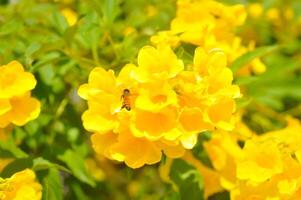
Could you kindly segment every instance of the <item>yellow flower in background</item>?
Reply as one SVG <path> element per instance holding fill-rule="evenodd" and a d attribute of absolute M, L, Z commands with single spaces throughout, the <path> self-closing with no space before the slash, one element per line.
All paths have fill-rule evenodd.
<path fill-rule="evenodd" d="M 70 8 L 65 8 L 61 10 L 62 15 L 64 16 L 69 26 L 72 26 L 76 24 L 77 22 L 77 13 L 73 10 Z"/>
<path fill-rule="evenodd" d="M 250 3 L 252 4 L 248 5 L 248 12 L 251 17 L 256 18 L 260 17 L 262 15 L 263 11 L 263 5 L 259 3 Z"/>
<path fill-rule="evenodd" d="M 145 10 L 148 17 L 151 17 L 157 15 L 158 11 L 156 7 L 153 5 L 148 5 Z"/>
<path fill-rule="evenodd" d="M 7 126 L 11 123 L 16 125 L 21 126 L 25 124 L 29 121 L 37 118 L 40 112 L 40 103 L 36 98 L 31 97 L 30 92 L 36 85 L 36 81 L 34 77 L 31 73 L 25 72 L 22 65 L 16 61 L 13 61 L 8 64 L 0 67 L 0 128 L 3 128 Z"/>
<path fill-rule="evenodd" d="M 154 46 L 163 45 L 168 45 L 174 48 L 178 46 L 179 46 L 180 42 L 180 38 L 176 35 L 170 31 L 161 31 L 156 34 L 157 35 L 152 36 L 150 40 L 151 40 L 152 44 L 156 45 Z"/>
<path fill-rule="evenodd" d="M 133 27 L 130 26 L 126 27 L 123 31 L 124 36 L 128 36 L 137 32 L 137 30 Z"/>
<path fill-rule="evenodd" d="M 99 181 L 104 181 L 106 176 L 102 168 L 101 169 L 96 159 L 92 158 L 89 158 L 85 160 L 85 164 L 89 172 L 91 172 L 92 177 L 96 180 Z"/>
<path fill-rule="evenodd" d="M 203 33 L 205 29 L 212 31 L 214 36 L 219 40 L 232 38 L 232 31 L 234 27 L 241 25 L 244 23 L 246 16 L 246 12 L 243 6 L 239 5 L 231 6 L 227 6 L 220 3 L 216 1 L 209 0 L 189 1 L 183 1 L 179 0 L 177 6 L 177 14 L 175 18 L 171 23 L 171 31 L 182 34 L 180 35 L 186 42 L 193 43 L 197 45 L 202 45 L 198 42 L 206 40 Z"/>
<path fill-rule="evenodd" d="M 204 143 L 205 150 L 206 150 L 215 170 L 217 171 L 220 177 L 220 183 L 223 188 L 230 190 L 235 187 L 237 183 L 236 170 L 237 166 L 236 164 L 236 160 L 242 157 L 242 149 L 238 146 L 236 137 L 227 132 L 216 132 L 210 141 Z"/>
<path fill-rule="evenodd" d="M 240 96 L 239 88 L 232 84 L 232 73 L 226 66 L 226 58 L 222 50 L 214 49 L 210 52 L 196 53 L 194 66 L 184 70 L 184 64 L 177 57 L 169 46 L 160 45 L 156 47 L 146 46 L 141 49 L 138 55 L 138 65 L 127 64 L 116 77 L 112 70 L 107 71 L 99 67 L 94 68 L 90 74 L 88 83 L 81 86 L 78 91 L 79 95 L 88 101 L 88 109 L 82 116 L 83 124 L 86 129 L 94 133 L 91 139 L 94 150 L 110 159 L 124 162 L 132 168 L 137 168 L 147 164 L 153 164 L 159 162 L 163 153 L 172 158 L 182 157 L 186 149 L 192 149 L 197 142 L 198 134 L 205 131 L 216 129 L 229 130 L 233 129 L 232 116 L 235 110 L 235 103 L 234 99 Z"/>
<path fill-rule="evenodd" d="M 241 5 L 228 6 L 213 0 L 179 0 L 177 4 L 177 10 L 176 17 L 172 20 L 170 30 L 162 31 L 151 37 L 151 42 L 158 47 L 160 44 L 169 45 L 172 47 L 178 47 L 180 42 L 192 44 L 202 48 L 207 51 L 218 47 L 225 53 L 228 64 L 230 64 L 242 55 L 254 49 L 254 42 L 251 41 L 249 46 L 243 45 L 240 37 L 236 36 L 235 32 L 236 28 L 244 23 L 247 15 L 247 10 Z M 253 72 L 257 74 L 265 72 L 265 66 L 258 58 L 249 63 L 238 72 L 239 75 L 247 75 Z M 256 5 L 251 8 L 253 13 L 259 15 L 260 11 Z"/>
<path fill-rule="evenodd" d="M 266 15 L 267 19 L 275 23 L 275 24 L 279 24 L 280 23 L 276 22 L 280 20 L 280 12 L 278 8 L 271 8 L 267 10 Z"/>
<path fill-rule="evenodd" d="M 257 142 L 250 140 L 252 141 L 247 141 L 244 147 L 244 158 L 238 162 L 237 167 L 237 178 L 243 180 L 248 180 L 252 182 L 263 182 L 269 179 L 273 176 L 282 172 L 283 170 L 283 164 L 280 152 L 277 145 L 273 142 L 265 142 L 261 143 Z"/>
<path fill-rule="evenodd" d="M 180 34 L 180 38 L 185 42 L 191 43 L 199 46 L 203 46 L 207 42 L 212 42 L 233 39 L 233 28 L 243 24 L 245 20 L 246 16 L 246 12 L 243 6 L 239 5 L 231 6 L 227 6 L 220 3 L 216 1 L 209 0 L 187 1 L 183 1 L 179 0 L 177 4 L 177 12 L 176 16 L 171 23 L 171 31 L 176 34 Z"/>
<path fill-rule="evenodd" d="M 263 199 L 296 199 L 296 200 L 300 198 L 301 186 L 301 164 L 299 155 L 300 149 L 301 135 L 300 137 L 301 129 L 300 123 L 296 120 L 289 119 L 288 127 L 275 131 L 269 132 L 246 141 L 246 143 L 243 148 L 243 156 L 236 160 L 237 166 L 236 174 L 239 184 L 231 192 L 231 199 L 237 200 L 242 199 L 250 199 L 254 198 Z"/>
<path fill-rule="evenodd" d="M 13 61 L 8 64 L 0 67 L 0 98 L 3 99 L 9 99 L 9 98 L 22 95 L 28 91 L 32 90 L 36 85 L 36 81 L 34 77 L 31 73 L 27 72 L 25 72 L 23 66 L 19 63 L 17 61 Z"/>
<path fill-rule="evenodd" d="M 16 173 L 9 178 L 3 179 L 0 178 L 0 199 L 3 200 L 40 200 L 42 197 L 42 188 L 40 184 L 36 181 L 36 177 L 34 172 L 30 169 L 26 169 L 24 170 Z"/>

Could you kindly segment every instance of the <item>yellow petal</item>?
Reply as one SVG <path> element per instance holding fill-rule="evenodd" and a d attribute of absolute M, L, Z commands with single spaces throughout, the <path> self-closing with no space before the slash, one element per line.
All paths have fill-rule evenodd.
<path fill-rule="evenodd" d="M 6 115 L 9 120 L 10 121 L 16 125 L 21 126 L 25 124 L 29 121 L 37 118 L 40 112 L 40 103 L 37 99 L 30 97 L 29 93 L 21 97 L 19 97 L 13 98 L 10 102 L 12 106 L 12 108 Z"/>
<path fill-rule="evenodd" d="M 0 116 L 5 113 L 11 109 L 11 105 L 9 101 L 10 100 L 4 99 L 0 99 Z"/>

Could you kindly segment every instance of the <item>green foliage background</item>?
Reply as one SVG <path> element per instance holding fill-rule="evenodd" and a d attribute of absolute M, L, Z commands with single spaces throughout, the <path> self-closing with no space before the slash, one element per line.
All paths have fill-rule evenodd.
<path fill-rule="evenodd" d="M 158 31 L 168 29 L 176 10 L 176 0 L 76 0 L 72 1 L 22 0 L 16 1 L 0 0 L 0 63 L 5 64 L 15 59 L 24 64 L 26 70 L 34 73 L 38 83 L 32 94 L 42 102 L 42 110 L 39 118 L 22 127 L 15 127 L 7 142 L 0 142 L 0 157 L 11 157 L 16 159 L 2 171 L 1 177 L 7 177 L 14 173 L 27 167 L 32 168 L 36 171 L 39 180 L 43 185 L 43 200 L 79 199 L 81 200 L 122 199 L 202 199 L 204 184 L 201 176 L 193 167 L 181 160 L 174 162 L 170 174 L 172 179 L 179 188 L 178 192 L 174 191 L 171 186 L 161 181 L 158 174 L 158 165 L 144 167 L 134 171 L 121 164 L 105 161 L 100 162 L 98 167 L 105 173 L 105 180 L 96 181 L 86 166 L 85 160 L 94 157 L 89 140 L 89 134 L 82 128 L 81 114 L 86 108 L 85 102 L 78 97 L 76 91 L 80 84 L 87 82 L 88 74 L 95 65 L 113 69 L 117 72 L 127 63 L 135 61 L 139 48 L 149 43 L 149 37 Z M 258 76 L 236 77 L 235 82 L 246 87 L 246 95 L 237 103 L 241 107 L 245 107 L 247 111 L 243 119 L 251 128 L 259 133 L 283 127 L 285 125 L 282 115 L 289 114 L 301 119 L 301 80 L 300 76 L 301 52 L 301 32 L 294 32 L 290 28 L 295 24 L 289 24 L 280 31 L 264 20 L 250 21 L 237 31 L 244 37 L 244 32 L 255 27 L 257 31 L 258 46 L 263 46 L 237 60 L 232 67 L 234 71 L 242 67 L 244 63 L 256 57 L 262 57 L 268 68 L 267 72 Z M 295 20 L 301 16 L 301 1 L 266 0 L 262 2 L 266 8 L 277 6 L 290 5 L 295 12 Z M 67 7 L 72 8 L 78 15 L 78 24 L 69 27 L 60 10 Z M 206 153 L 199 143 L 194 152 L 202 161 L 206 163 Z M 193 56 L 185 48 L 176 51 L 183 58 Z M 230 199 L 226 192 L 214 196 L 209 199 Z M 249 3 L 249 1 L 238 0 L 225 1 L 227 3 Z M 126 27 L 136 30 L 128 35 L 123 34 Z M 149 9 L 155 8 L 155 15 L 147 14 Z"/>

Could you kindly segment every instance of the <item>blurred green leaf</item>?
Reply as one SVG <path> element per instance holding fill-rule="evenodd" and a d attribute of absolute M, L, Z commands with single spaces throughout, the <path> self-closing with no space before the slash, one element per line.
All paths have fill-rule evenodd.
<path fill-rule="evenodd" d="M 48 65 L 45 65 L 39 68 L 39 70 L 38 70 L 42 81 L 47 85 L 51 85 L 55 75 L 55 72 L 52 65 L 50 64 L 46 64 Z"/>
<path fill-rule="evenodd" d="M 12 20 L 8 21 L 4 24 L 0 26 L 0 36 L 3 36 L 16 32 L 21 29 L 22 25 L 22 23 L 20 21 L 16 20 Z"/>
<path fill-rule="evenodd" d="M 7 139 L 9 140 L 4 141 L 0 141 L 0 153 L 2 149 L 2 151 L 7 151 L 12 154 L 15 158 L 24 158 L 28 156 L 25 152 L 18 147 L 17 147 L 15 142 L 14 142 L 12 138 Z"/>
<path fill-rule="evenodd" d="M 103 19 L 106 25 L 111 26 L 114 21 L 120 12 L 119 5 L 119 0 L 103 0 L 103 2 L 102 7 L 101 5 L 103 15 Z"/>
<path fill-rule="evenodd" d="M 41 157 L 40 157 L 33 159 L 33 170 L 37 171 L 40 170 L 55 168 L 59 170 L 61 170 L 65 172 L 72 173 L 68 169 L 62 166 L 55 163 L 53 163 Z"/>
<path fill-rule="evenodd" d="M 241 68 L 253 60 L 253 59 L 261 57 L 278 49 L 279 49 L 279 47 L 278 45 L 274 45 L 272 46 L 268 46 L 256 48 L 255 50 L 248 52 L 244 54 L 235 60 L 230 66 L 230 67 L 234 74 Z"/>
<path fill-rule="evenodd" d="M 47 174 L 43 179 L 43 200 L 62 200 L 63 198 L 63 186 L 62 182 L 61 177 L 58 170 L 54 168 L 50 168 L 52 169 L 49 169 Z"/>
<path fill-rule="evenodd" d="M 20 159 L 16 159 L 10 163 L 5 167 L 1 173 L 0 177 L 5 178 L 12 176 L 15 173 L 23 170 L 29 168 L 31 168 L 33 164 L 33 162 L 31 158 L 18 158 Z"/>
<path fill-rule="evenodd" d="M 58 158 L 66 164 L 70 169 L 75 177 L 76 177 L 83 182 L 88 184 L 92 186 L 95 186 L 95 183 L 91 176 L 88 172 L 86 168 L 84 159 L 77 153 L 71 150 L 66 150 L 63 155 L 59 155 Z"/>
<path fill-rule="evenodd" d="M 170 171 L 170 177 L 173 182 L 178 186 L 181 197 L 181 199 L 197 200 L 201 200 L 204 199 L 204 184 L 202 176 L 200 174 L 197 169 L 187 163 L 183 160 L 179 159 L 175 159 L 172 164 Z"/>

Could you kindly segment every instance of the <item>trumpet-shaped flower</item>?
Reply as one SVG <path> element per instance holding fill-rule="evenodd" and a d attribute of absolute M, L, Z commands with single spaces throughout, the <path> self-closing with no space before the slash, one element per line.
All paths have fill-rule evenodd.
<path fill-rule="evenodd" d="M 40 102 L 34 98 L 30 96 L 30 91 L 35 87 L 36 83 L 34 76 L 30 72 L 25 72 L 22 65 L 16 61 L 13 61 L 8 64 L 0 67 L 0 129 L 5 127 L 12 123 L 16 125 L 21 126 L 25 124 L 29 121 L 37 118 L 40 112 Z"/>
<path fill-rule="evenodd" d="M 16 173 L 12 176 L 10 178 L 2 179 L 0 177 L 0 199 L 3 200 L 40 200 L 42 197 L 42 191 L 41 193 L 42 188 L 40 184 L 36 181 L 36 177 L 34 172 L 30 169 L 26 169 L 24 170 Z"/>
<path fill-rule="evenodd" d="M 169 46 L 159 46 L 157 49 L 151 46 L 145 46 L 139 51 L 138 58 L 138 68 L 135 73 L 135 78 L 140 82 L 152 82 L 158 80 L 164 80 L 175 77 L 178 73 L 184 69 L 184 65 L 181 59 L 180 61 Z"/>

